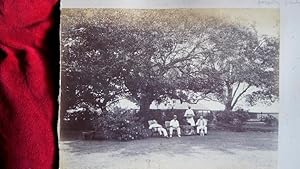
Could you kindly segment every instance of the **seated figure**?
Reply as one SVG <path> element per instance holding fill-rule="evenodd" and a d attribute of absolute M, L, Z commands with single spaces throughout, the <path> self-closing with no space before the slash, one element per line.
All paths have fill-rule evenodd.
<path fill-rule="evenodd" d="M 200 134 L 200 131 L 203 131 L 206 136 L 207 134 L 207 120 L 202 117 L 204 116 L 199 116 L 201 117 L 197 120 L 196 124 L 197 128 L 196 127 L 197 133 L 198 134 Z"/>
<path fill-rule="evenodd" d="M 174 128 L 177 132 L 178 137 L 181 137 L 181 129 L 180 131 L 179 120 L 178 122 L 177 117 L 178 116 L 174 115 L 172 120 L 170 122 L 170 137 L 172 137 L 173 132 Z"/>
<path fill-rule="evenodd" d="M 153 130 L 158 132 L 159 134 L 165 136 L 163 137 L 168 137 L 168 135 L 166 129 L 164 128 L 159 124 L 158 123 L 156 120 L 152 120 L 152 122 L 149 126 L 149 129 L 153 129 Z"/>

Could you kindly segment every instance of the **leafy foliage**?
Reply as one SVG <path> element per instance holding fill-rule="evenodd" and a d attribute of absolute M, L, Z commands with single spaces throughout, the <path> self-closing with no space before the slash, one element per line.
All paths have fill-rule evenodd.
<path fill-rule="evenodd" d="M 207 53 L 207 59 L 199 66 L 198 66 L 191 72 L 198 81 L 206 81 L 211 88 L 199 88 L 195 85 L 191 87 L 191 91 L 200 93 L 200 99 L 205 99 L 217 101 L 225 105 L 225 109 L 231 111 L 240 100 L 244 99 L 252 105 L 261 100 L 275 102 L 278 97 L 278 84 L 279 44 L 278 38 L 263 36 L 264 37 L 259 37 L 255 29 L 250 27 L 242 26 L 236 23 L 232 24 L 217 21 L 213 29 L 214 31 L 209 34 L 209 40 L 212 47 Z"/>
<path fill-rule="evenodd" d="M 74 17 L 66 9 L 62 24 L 62 95 L 62 117 L 67 110 L 82 105 L 88 105 L 94 109 L 101 109 L 104 114 L 108 113 L 107 108 L 121 98 L 126 98 L 132 100 L 140 106 L 139 116 L 148 119 L 150 104 L 154 101 L 161 103 L 171 98 L 196 104 L 200 100 L 205 99 L 217 101 L 225 105 L 226 111 L 232 111 L 240 100 L 244 100 L 253 105 L 259 101 L 272 102 L 278 100 L 278 86 L 279 42 L 278 38 L 258 35 L 254 26 L 235 24 L 219 19 L 194 15 L 187 17 L 180 17 L 189 13 L 185 10 L 168 12 L 163 10 L 159 12 L 142 12 L 143 15 L 131 14 L 123 10 L 106 10 L 83 10 Z M 181 22 L 172 22 L 179 19 Z M 120 122 L 120 126 L 125 125 Z"/>
<path fill-rule="evenodd" d="M 278 119 L 275 117 L 271 115 L 267 115 L 266 117 L 263 117 L 262 121 L 268 126 L 278 126 Z"/>
<path fill-rule="evenodd" d="M 233 111 L 221 111 L 216 113 L 217 122 L 217 126 L 218 125 L 225 128 L 226 129 L 228 129 L 236 131 L 241 131 L 243 130 L 242 127 L 246 121 L 250 118 L 249 114 L 243 110 L 239 109 L 241 110 Z"/>
<path fill-rule="evenodd" d="M 94 125 L 97 130 L 102 132 L 103 137 L 106 139 L 116 139 L 122 141 L 126 141 L 145 138 L 146 137 L 150 135 L 149 130 L 146 128 L 144 126 L 141 122 L 136 113 L 129 111 L 130 110 L 115 109 L 114 112 L 111 112 L 103 114 L 97 119 L 99 120 L 94 121 Z"/>

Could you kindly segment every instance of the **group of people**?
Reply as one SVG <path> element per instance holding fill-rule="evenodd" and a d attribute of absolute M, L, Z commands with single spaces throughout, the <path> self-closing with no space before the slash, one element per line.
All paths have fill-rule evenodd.
<path fill-rule="evenodd" d="M 202 117 L 204 116 L 200 116 L 200 117 L 195 124 L 195 122 L 194 118 L 195 114 L 191 107 L 189 106 L 187 110 L 185 112 L 184 117 L 185 117 L 187 122 L 191 127 L 191 132 L 194 132 L 195 127 L 196 129 L 196 133 L 199 134 L 207 135 L 207 120 Z M 149 124 L 149 129 L 153 129 L 157 131 L 159 134 L 165 136 L 163 137 L 172 137 L 173 135 L 173 131 L 176 130 L 177 132 L 178 137 L 181 137 L 181 130 L 179 122 L 176 115 L 174 115 L 172 120 L 170 121 L 169 136 L 166 129 L 161 126 L 163 125 L 158 124 L 156 120 L 150 125 Z"/>

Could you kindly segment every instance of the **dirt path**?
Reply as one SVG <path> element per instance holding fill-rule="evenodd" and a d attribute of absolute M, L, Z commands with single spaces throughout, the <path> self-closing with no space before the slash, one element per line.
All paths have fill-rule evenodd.
<path fill-rule="evenodd" d="M 109 141 L 83 141 L 79 140 L 69 141 L 64 141 L 60 143 L 61 155 L 61 168 L 66 169 L 186 169 L 192 168 L 199 169 L 203 168 L 210 169 L 275 169 L 277 166 L 277 133 L 243 132 L 245 133 L 219 132 L 213 132 L 209 135 L 204 137 L 196 136 L 190 136 L 179 138 L 175 137 L 170 139 L 158 138 L 152 138 L 127 142 Z"/>

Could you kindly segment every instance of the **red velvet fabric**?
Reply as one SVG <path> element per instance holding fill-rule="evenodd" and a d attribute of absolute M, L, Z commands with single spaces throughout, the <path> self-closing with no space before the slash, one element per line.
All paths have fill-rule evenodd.
<path fill-rule="evenodd" d="M 41 169 L 56 168 L 56 164 L 55 159 L 57 154 L 56 125 L 57 108 L 58 62 L 58 37 L 57 31 L 52 31 L 58 28 L 57 24 L 58 16 L 54 14 L 58 7 L 58 0 L 3 0 L 0 3 L 0 132 L 1 168 L 16 169 L 25 169 L 29 168 L 36 169 Z"/>

